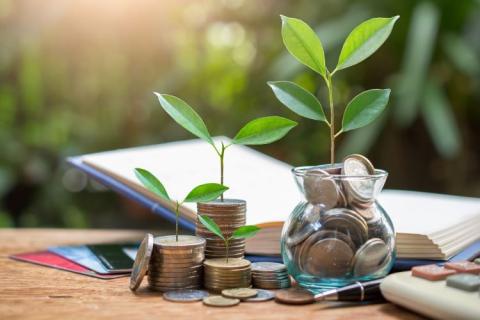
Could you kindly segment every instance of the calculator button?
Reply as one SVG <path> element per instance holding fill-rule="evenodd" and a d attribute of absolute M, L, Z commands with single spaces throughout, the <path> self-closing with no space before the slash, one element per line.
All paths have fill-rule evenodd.
<path fill-rule="evenodd" d="M 475 275 L 466 273 L 461 273 L 463 274 L 458 274 L 452 275 L 448 277 L 446 282 L 447 286 L 467 291 L 475 291 L 480 288 L 480 277 Z"/>
<path fill-rule="evenodd" d="M 480 274 L 480 265 L 469 261 L 462 261 L 458 262 L 449 262 L 445 263 L 445 268 L 455 270 L 459 272 L 465 273 Z"/>
<path fill-rule="evenodd" d="M 413 276 L 423 278 L 431 281 L 435 281 L 444 280 L 447 276 L 455 274 L 457 272 L 454 270 L 450 270 L 443 267 L 438 266 L 438 265 L 433 264 L 431 265 L 417 266 L 412 268 L 412 274 Z"/>

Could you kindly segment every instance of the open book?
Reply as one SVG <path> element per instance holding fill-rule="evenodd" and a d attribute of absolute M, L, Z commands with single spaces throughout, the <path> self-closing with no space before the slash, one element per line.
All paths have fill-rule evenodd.
<path fill-rule="evenodd" d="M 168 203 L 143 187 L 135 177 L 134 168 L 139 167 L 147 169 L 158 177 L 164 184 L 173 199 L 181 199 L 195 186 L 203 183 L 219 181 L 219 160 L 211 146 L 200 140 L 187 140 L 156 145 L 96 153 L 69 159 L 72 163 L 111 187 L 150 207 L 154 212 L 159 213 L 171 220 L 173 203 Z M 388 190 L 382 192 L 378 200 L 386 210 L 394 223 L 397 234 L 397 253 L 399 258 L 412 258 L 445 260 L 456 254 L 475 241 L 480 239 L 480 199 L 406 191 Z M 247 224 L 256 224 L 263 228 L 256 237 L 247 240 L 247 253 L 262 255 L 280 255 L 280 236 L 283 223 L 296 205 L 303 198 L 292 178 L 291 166 L 245 146 L 232 145 L 225 154 L 225 184 L 231 188 L 225 193 L 225 197 L 243 199 L 247 201 Z M 196 218 L 196 204 L 185 204 L 180 211 L 183 225 L 193 231 Z M 220 137 L 215 140 L 228 141 L 228 138 Z"/>

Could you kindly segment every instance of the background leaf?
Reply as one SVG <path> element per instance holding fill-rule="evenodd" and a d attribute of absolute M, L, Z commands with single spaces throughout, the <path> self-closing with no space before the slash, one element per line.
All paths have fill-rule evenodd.
<path fill-rule="evenodd" d="M 411 125 L 418 116 L 419 108 L 423 94 L 425 90 L 424 85 L 427 81 L 433 57 L 434 50 L 437 44 L 437 34 L 439 30 L 441 18 L 441 14 L 437 6 L 430 2 L 420 2 L 414 9 L 411 17 L 410 26 L 405 46 L 405 52 L 403 56 L 402 69 L 397 79 L 398 83 L 393 92 L 396 98 L 393 120 L 400 126 L 405 127 Z"/>
<path fill-rule="evenodd" d="M 279 101 L 295 113 L 307 118 L 326 122 L 324 111 L 320 102 L 314 95 L 302 87 L 292 82 L 286 81 L 271 81 L 267 83 L 272 89 L 275 95 Z"/>
<path fill-rule="evenodd" d="M 435 79 L 429 79 L 425 86 L 425 92 L 423 96 L 423 106 L 421 109 L 423 119 L 438 153 L 444 157 L 450 159 L 458 155 L 458 154 L 461 149 L 461 136 L 460 131 L 455 121 L 455 117 L 452 111 L 452 107 L 447 97 L 438 83 Z"/>
<path fill-rule="evenodd" d="M 299 19 L 291 18 L 285 16 L 281 16 L 282 22 L 282 35 L 283 41 L 288 51 L 299 61 L 324 77 L 326 77 L 326 69 L 324 51 L 320 40 L 313 30 L 306 23 Z"/>
<path fill-rule="evenodd" d="M 359 128 L 367 125 L 379 116 L 385 108 L 388 102 L 391 89 L 373 89 L 362 92 L 352 99 L 347 106 L 344 113 L 342 123 L 342 131 L 344 132 Z"/>
<path fill-rule="evenodd" d="M 198 215 L 198 220 L 210 231 L 215 234 L 222 239 L 225 240 L 225 239 L 218 225 L 209 217 L 205 215 Z"/>
<path fill-rule="evenodd" d="M 253 237 L 260 229 L 260 228 L 254 225 L 249 225 L 245 226 L 242 226 L 238 228 L 235 230 L 234 231 L 231 237 L 231 239 L 239 239 Z"/>
<path fill-rule="evenodd" d="M 153 174 L 146 170 L 141 168 L 136 168 L 135 170 L 135 174 L 136 176 L 139 180 L 147 189 L 161 197 L 166 200 L 170 200 L 170 198 L 164 186 L 163 185 Z"/>
<path fill-rule="evenodd" d="M 201 117 L 197 114 L 193 108 L 189 106 L 186 102 L 179 98 L 174 96 L 165 94 L 161 94 L 154 92 L 158 99 L 163 109 L 180 125 L 188 131 L 200 138 L 208 142 L 213 145 L 213 141 L 205 124 Z"/>
<path fill-rule="evenodd" d="M 285 136 L 291 129 L 297 125 L 297 122 L 278 116 L 269 116 L 255 119 L 246 124 L 237 134 L 231 143 L 246 145 L 256 145 L 267 144 L 278 140 Z"/>
<path fill-rule="evenodd" d="M 190 192 L 185 198 L 184 202 L 206 202 L 211 201 L 217 198 L 227 190 L 230 189 L 223 185 L 215 183 L 206 183 L 208 184 L 203 184 L 196 187 L 192 190 Z"/>
<path fill-rule="evenodd" d="M 341 51 L 337 65 L 336 70 L 341 70 L 359 63 L 367 58 L 375 52 L 386 40 L 389 36 L 395 23 L 399 18 L 399 16 L 395 16 L 391 18 L 375 18 L 367 20 L 356 27 L 349 35 L 345 41 Z"/>

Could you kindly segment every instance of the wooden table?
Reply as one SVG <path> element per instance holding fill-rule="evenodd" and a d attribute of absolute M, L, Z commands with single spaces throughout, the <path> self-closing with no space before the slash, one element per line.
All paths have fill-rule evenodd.
<path fill-rule="evenodd" d="M 80 244 L 120 240 L 142 239 L 144 232 L 128 231 L 45 229 L 0 229 L 0 319 L 135 319 L 223 319 L 296 319 L 420 319 L 417 315 L 391 304 L 381 304 L 346 306 L 340 303 L 321 303 L 304 306 L 290 306 L 277 304 L 273 301 L 261 303 L 242 303 L 236 307 L 222 309 L 203 306 L 201 302 L 183 304 L 168 302 L 162 299 L 161 294 L 149 291 L 146 287 L 146 280 L 135 295 L 128 288 L 129 279 L 101 280 L 54 269 L 12 260 L 7 257 L 11 254 L 45 249 L 49 246 L 67 244 Z"/>

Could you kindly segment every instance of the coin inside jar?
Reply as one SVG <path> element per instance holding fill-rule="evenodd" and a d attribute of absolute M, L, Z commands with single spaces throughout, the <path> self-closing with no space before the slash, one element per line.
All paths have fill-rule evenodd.
<path fill-rule="evenodd" d="M 314 169 L 306 172 L 304 180 L 304 187 L 306 199 L 313 204 L 323 204 L 326 210 L 334 207 L 338 202 L 339 197 L 338 190 L 337 186 L 335 182 L 326 171 L 318 169 Z"/>
<path fill-rule="evenodd" d="M 360 247 L 356 253 L 352 261 L 353 272 L 355 276 L 362 276 L 370 274 L 375 272 L 379 270 L 382 266 L 382 264 L 389 253 L 388 248 L 384 241 L 378 238 L 373 238 L 368 240 L 365 244 Z"/>
<path fill-rule="evenodd" d="M 304 261 L 305 271 L 312 275 L 320 277 L 339 277 L 349 272 L 350 268 L 350 263 L 353 257 L 354 253 L 350 246 L 348 244 L 341 240 L 333 238 L 326 238 L 318 241 L 309 249 Z"/>
<path fill-rule="evenodd" d="M 374 174 L 375 170 L 373 166 L 368 159 L 360 155 L 355 154 L 346 157 L 343 162 L 342 175 L 351 176 L 351 178 L 342 180 L 347 194 L 348 203 L 355 204 L 356 201 L 362 202 L 372 202 L 374 197 L 374 186 L 375 184 L 373 179 L 369 179 L 368 176 Z"/>

